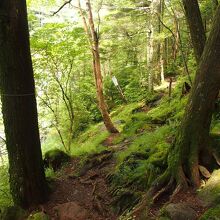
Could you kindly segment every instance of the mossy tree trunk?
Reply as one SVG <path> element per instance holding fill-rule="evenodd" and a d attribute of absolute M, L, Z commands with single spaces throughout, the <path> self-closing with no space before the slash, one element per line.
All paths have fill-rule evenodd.
<path fill-rule="evenodd" d="M 6 138 L 6 144 L 8 152 L 9 163 L 10 185 L 14 203 L 25 208 L 41 203 L 46 199 L 47 192 L 47 188 L 43 166 L 38 126 L 36 101 L 35 94 L 35 88 L 30 50 L 27 17 L 26 0 L 1 0 L 0 5 L 0 83 L 2 107 Z"/>
<path fill-rule="evenodd" d="M 218 4 L 218 0 L 212 0 L 212 9 L 213 15 L 214 15 L 219 3 Z"/>
<path fill-rule="evenodd" d="M 209 155 L 209 133 L 214 104 L 220 88 L 220 28 L 220 6 L 218 6 L 217 12 L 213 22 L 213 26 L 208 39 L 197 71 L 196 76 L 188 102 L 184 117 L 174 144 L 168 159 L 168 168 L 163 175 L 154 182 L 153 186 L 149 192 L 154 194 L 163 187 L 167 190 L 172 188 L 174 184 L 180 188 L 184 188 L 189 186 L 198 187 L 200 183 L 199 164 L 203 165 L 201 160 L 201 156 L 204 152 Z"/>

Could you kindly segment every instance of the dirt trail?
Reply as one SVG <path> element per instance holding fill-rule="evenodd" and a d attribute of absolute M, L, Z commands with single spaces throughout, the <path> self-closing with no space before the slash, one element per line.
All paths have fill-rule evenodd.
<path fill-rule="evenodd" d="M 50 216 L 52 220 L 116 220 L 117 216 L 113 212 L 111 205 L 112 198 L 109 192 L 109 187 L 106 180 L 106 176 L 109 172 L 114 166 L 114 162 L 112 158 L 109 158 L 97 165 L 88 170 L 80 177 L 75 177 L 74 174 L 76 174 L 77 168 L 79 161 L 77 163 L 74 159 L 65 167 L 61 177 L 56 180 L 52 183 L 53 191 L 50 196 L 49 201 L 45 204 L 43 206 L 44 211 Z"/>

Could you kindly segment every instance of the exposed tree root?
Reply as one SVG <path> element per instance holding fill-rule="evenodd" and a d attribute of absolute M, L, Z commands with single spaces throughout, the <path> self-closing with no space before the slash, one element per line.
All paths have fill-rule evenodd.
<path fill-rule="evenodd" d="M 171 191 L 172 193 L 174 186 L 175 188 L 175 180 L 174 182 L 173 178 L 171 178 L 168 184 L 159 190 L 153 197 L 153 202 L 155 202 L 159 200 L 165 195 L 167 194 L 170 195 Z"/>
<path fill-rule="evenodd" d="M 154 181 L 151 187 L 148 191 L 145 196 L 143 196 L 142 200 L 134 210 L 132 213 L 132 216 L 145 212 L 145 210 L 151 206 L 156 202 L 162 203 L 164 202 L 160 200 L 168 201 L 172 201 L 172 197 L 173 198 L 181 191 L 187 190 L 189 186 L 188 181 L 185 174 L 184 173 L 182 167 L 178 168 L 180 169 L 174 169 L 179 172 L 175 175 L 174 174 L 169 168 L 160 176 Z"/>

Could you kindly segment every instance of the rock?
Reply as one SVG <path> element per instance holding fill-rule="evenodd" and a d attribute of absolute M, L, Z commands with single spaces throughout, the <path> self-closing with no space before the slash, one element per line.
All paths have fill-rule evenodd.
<path fill-rule="evenodd" d="M 82 207 L 76 203 L 74 202 L 71 202 L 67 203 L 61 204 L 55 207 L 54 208 L 54 209 L 57 213 L 58 219 L 61 220 L 82 220 L 89 219 L 89 213 Z"/>
<path fill-rule="evenodd" d="M 175 204 L 171 203 L 170 202 L 163 210 L 163 215 L 171 219 L 172 220 L 195 220 L 197 219 L 197 215 L 196 211 L 189 206 L 189 205 L 182 203 Z"/>
<path fill-rule="evenodd" d="M 219 185 L 220 179 L 220 170 L 214 170 L 214 171 L 211 176 L 206 183 L 202 189 L 201 188 L 198 194 L 199 198 L 203 201 L 204 205 L 205 206 L 210 207 L 214 205 L 219 203 L 220 201 L 220 189 Z"/>
<path fill-rule="evenodd" d="M 49 216 L 47 215 L 43 212 L 37 212 L 39 213 L 32 214 L 29 216 L 27 220 L 50 220 Z"/>
<path fill-rule="evenodd" d="M 24 210 L 19 207 L 15 206 L 9 206 L 11 207 L 6 207 L 0 208 L 0 219 L 3 220 L 23 220 L 26 214 Z"/>
<path fill-rule="evenodd" d="M 44 166 L 47 168 L 51 167 L 54 171 L 56 171 L 61 168 L 63 164 L 69 161 L 71 157 L 67 154 L 61 150 L 57 149 L 52 149 L 54 150 L 50 150 L 45 153 L 44 162 Z"/>

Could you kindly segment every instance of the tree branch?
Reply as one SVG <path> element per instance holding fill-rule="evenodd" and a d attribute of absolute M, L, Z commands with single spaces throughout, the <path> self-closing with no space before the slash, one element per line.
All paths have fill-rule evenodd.
<path fill-rule="evenodd" d="M 63 5 L 59 7 L 60 8 L 51 15 L 53 16 L 60 12 L 66 5 L 71 3 L 73 1 L 71 0 L 67 1 L 63 4 Z"/>

